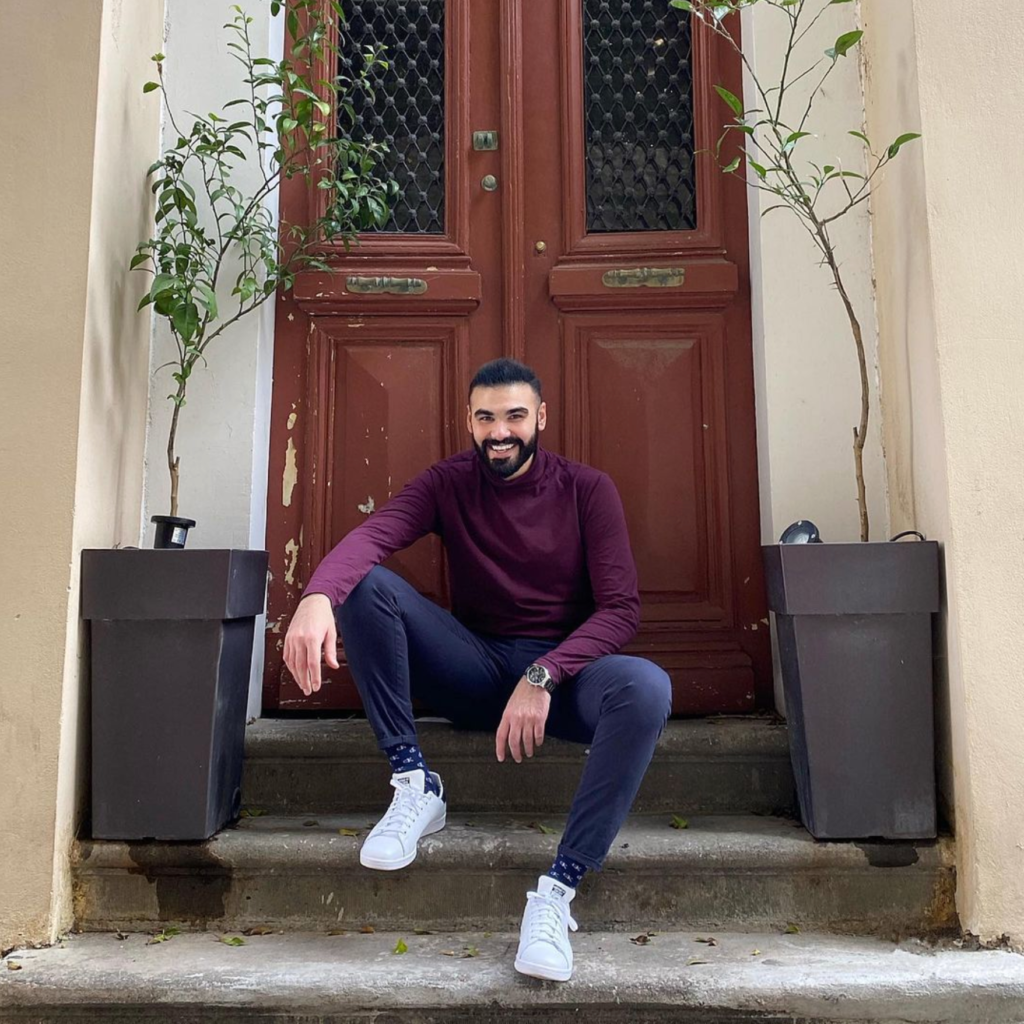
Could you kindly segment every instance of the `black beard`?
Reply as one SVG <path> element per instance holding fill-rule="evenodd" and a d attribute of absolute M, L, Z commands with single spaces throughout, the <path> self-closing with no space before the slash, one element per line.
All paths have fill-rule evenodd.
<path fill-rule="evenodd" d="M 486 441 L 481 445 L 473 442 L 479 456 L 486 468 L 500 478 L 506 479 L 514 474 L 536 453 L 538 445 L 538 432 L 536 428 L 530 441 L 525 443 L 519 438 L 511 437 L 506 441 L 500 443 L 511 443 L 516 446 L 508 453 L 507 457 L 495 460 L 488 455 L 488 450 L 494 442 Z"/>

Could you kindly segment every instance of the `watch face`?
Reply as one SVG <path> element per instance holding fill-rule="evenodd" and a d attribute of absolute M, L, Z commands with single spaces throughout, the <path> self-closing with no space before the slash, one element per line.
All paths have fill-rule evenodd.
<path fill-rule="evenodd" d="M 544 685 L 549 675 L 544 668 L 538 665 L 531 665 L 527 670 L 526 676 L 529 683 L 540 686 Z"/>

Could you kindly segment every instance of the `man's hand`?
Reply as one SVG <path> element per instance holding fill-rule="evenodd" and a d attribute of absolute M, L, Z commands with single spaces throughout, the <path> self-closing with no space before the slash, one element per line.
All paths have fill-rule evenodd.
<path fill-rule="evenodd" d="M 543 743 L 545 725 L 551 704 L 551 695 L 542 687 L 531 685 L 523 676 L 509 699 L 496 735 L 496 755 L 499 762 L 504 762 L 506 745 L 516 763 L 521 763 L 524 750 L 527 757 L 533 756 L 534 750 Z"/>
<path fill-rule="evenodd" d="M 321 688 L 321 651 L 328 666 L 335 669 L 339 668 L 336 651 L 337 643 L 337 633 L 333 609 L 330 598 L 323 594 L 312 594 L 300 602 L 290 624 L 285 638 L 283 651 L 285 664 L 302 691 L 307 696 Z"/>

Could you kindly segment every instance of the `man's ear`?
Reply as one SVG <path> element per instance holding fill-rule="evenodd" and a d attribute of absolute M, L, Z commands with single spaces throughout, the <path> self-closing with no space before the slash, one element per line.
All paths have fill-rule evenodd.
<path fill-rule="evenodd" d="M 547 410 L 545 402 L 541 402 L 538 411 L 538 430 L 544 430 L 546 426 L 546 422 Z"/>
<path fill-rule="evenodd" d="M 466 423 L 467 429 L 471 436 L 473 435 L 472 410 L 471 406 L 467 404 L 466 411 Z"/>

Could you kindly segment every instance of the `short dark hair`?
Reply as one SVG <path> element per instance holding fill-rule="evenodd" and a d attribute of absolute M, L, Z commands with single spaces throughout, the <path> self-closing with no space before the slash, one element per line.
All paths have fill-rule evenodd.
<path fill-rule="evenodd" d="M 500 358 L 484 364 L 478 369 L 469 386 L 468 395 L 470 396 L 476 387 L 496 387 L 512 385 L 521 383 L 528 384 L 537 395 L 538 399 L 542 399 L 541 381 L 531 368 L 518 361 L 508 358 Z"/>

